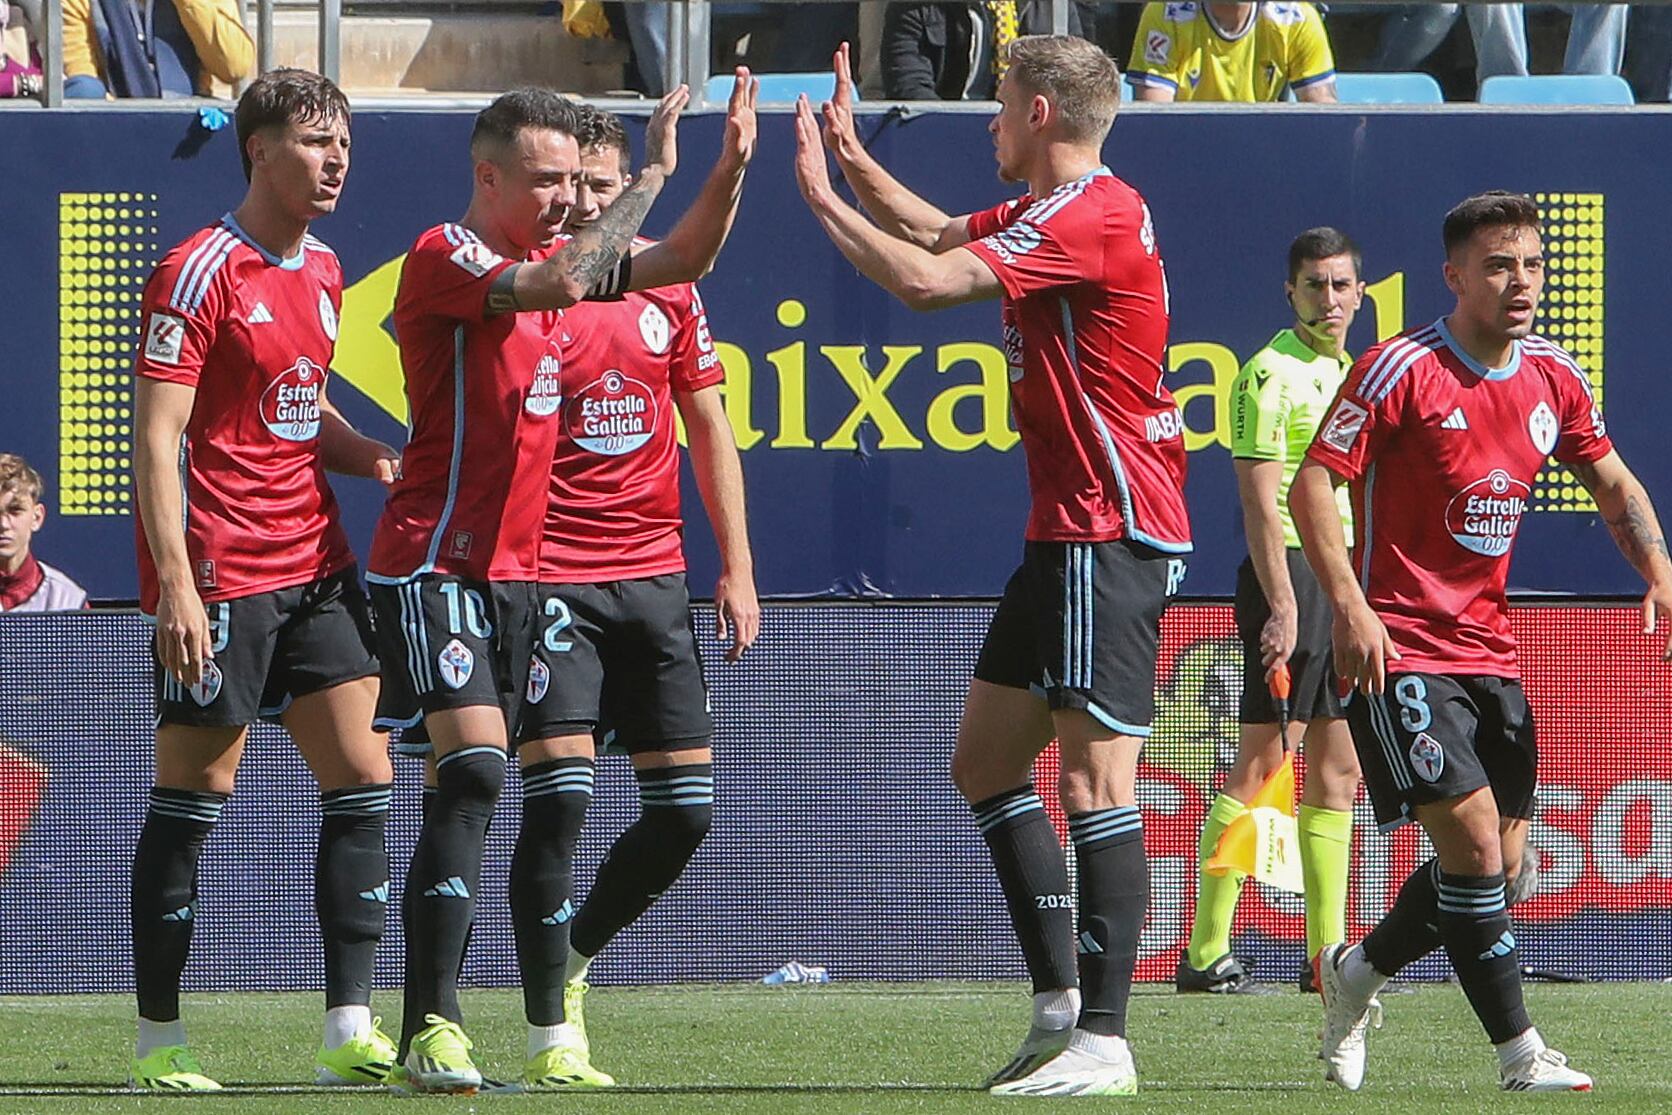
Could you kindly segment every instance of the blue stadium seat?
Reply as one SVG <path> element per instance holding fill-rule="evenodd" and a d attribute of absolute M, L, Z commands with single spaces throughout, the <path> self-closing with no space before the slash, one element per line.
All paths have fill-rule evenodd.
<path fill-rule="evenodd" d="M 1338 98 L 1343 104 L 1440 104 L 1444 100 L 1441 88 L 1432 76 L 1420 72 L 1353 73 L 1339 72 L 1335 79 Z"/>
<path fill-rule="evenodd" d="M 805 73 L 758 73 L 754 75 L 760 82 L 760 103 L 792 103 L 804 92 L 815 107 L 830 98 L 834 90 L 834 75 L 829 72 L 809 72 Z M 718 74 L 709 79 L 704 88 L 705 98 L 711 103 L 723 104 L 729 99 L 735 78 L 730 74 Z M 854 101 L 861 100 L 857 87 L 854 91 Z"/>
<path fill-rule="evenodd" d="M 1614 75 L 1535 75 L 1527 76 L 1505 75 L 1487 78 L 1480 88 L 1479 102 L 1485 104 L 1544 105 L 1556 104 L 1629 105 L 1636 104 L 1630 85 L 1622 78 Z"/>

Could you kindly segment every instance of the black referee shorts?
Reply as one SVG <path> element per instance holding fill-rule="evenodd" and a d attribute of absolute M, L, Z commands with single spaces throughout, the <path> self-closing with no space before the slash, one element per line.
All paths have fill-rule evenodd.
<path fill-rule="evenodd" d="M 1291 679 L 1290 718 L 1298 722 L 1340 718 L 1345 714 L 1337 687 L 1332 654 L 1332 610 L 1319 582 L 1300 549 L 1287 549 L 1287 566 L 1297 604 L 1297 640 L 1289 665 Z M 1276 724 L 1280 718 L 1266 682 L 1260 647 L 1261 631 L 1270 617 L 1270 607 L 1250 559 L 1245 559 L 1238 571 L 1234 611 L 1244 656 L 1243 686 L 1239 707 L 1239 721 L 1244 724 Z"/>

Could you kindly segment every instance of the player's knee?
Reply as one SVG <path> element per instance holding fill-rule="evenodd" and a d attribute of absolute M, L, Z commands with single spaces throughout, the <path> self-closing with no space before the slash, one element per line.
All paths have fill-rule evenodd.
<path fill-rule="evenodd" d="M 506 754 L 496 747 L 465 747 L 441 758 L 437 765 L 437 786 L 440 794 L 456 801 L 486 806 L 490 811 L 502 791 L 506 775 Z"/>
<path fill-rule="evenodd" d="M 684 805 L 686 806 L 646 808 L 643 816 L 654 825 L 660 838 L 667 841 L 670 846 L 681 850 L 688 856 L 695 851 L 710 831 L 712 826 L 712 805 Z"/>
<path fill-rule="evenodd" d="M 949 776 L 955 788 L 970 804 L 979 801 L 990 795 L 982 793 L 982 780 L 979 766 L 968 752 L 960 747 L 953 751 L 948 770 Z"/>

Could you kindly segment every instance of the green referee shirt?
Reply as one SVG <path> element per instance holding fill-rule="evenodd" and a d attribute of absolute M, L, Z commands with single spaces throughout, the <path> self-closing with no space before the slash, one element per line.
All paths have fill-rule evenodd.
<path fill-rule="evenodd" d="M 1232 386 L 1230 399 L 1232 456 L 1237 459 L 1282 461 L 1285 465 L 1278 492 L 1278 512 L 1288 548 L 1302 547 L 1288 507 L 1288 493 L 1297 470 L 1353 360 L 1345 352 L 1337 359 L 1319 354 L 1305 344 L 1292 329 L 1284 329 L 1244 364 Z M 1337 488 L 1338 505 L 1348 545 L 1353 543 L 1351 504 L 1346 485 Z"/>

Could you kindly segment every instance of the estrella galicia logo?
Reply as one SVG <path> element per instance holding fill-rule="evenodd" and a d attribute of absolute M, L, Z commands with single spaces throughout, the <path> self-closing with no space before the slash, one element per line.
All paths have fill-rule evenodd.
<path fill-rule="evenodd" d="M 1410 748 L 1409 755 L 1412 766 L 1418 775 L 1430 783 L 1436 782 L 1442 775 L 1445 765 L 1445 753 L 1438 741 L 1424 731 L 1417 735 Z"/>

